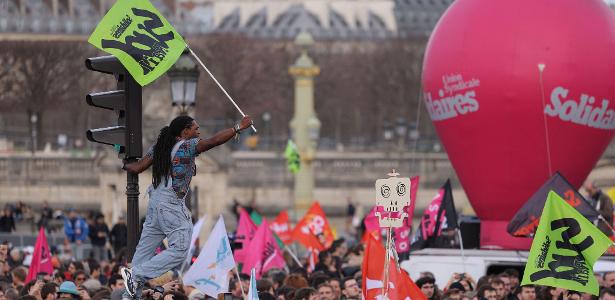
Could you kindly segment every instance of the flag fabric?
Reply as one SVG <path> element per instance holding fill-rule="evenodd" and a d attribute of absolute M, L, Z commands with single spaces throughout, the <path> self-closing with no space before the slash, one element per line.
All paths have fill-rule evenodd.
<path fill-rule="evenodd" d="M 365 227 L 368 232 L 378 231 L 378 233 L 381 229 L 379 225 L 379 220 L 377 216 L 375 215 L 376 209 L 376 207 L 373 207 L 368 213 L 365 217 L 364 222 Z"/>
<path fill-rule="evenodd" d="M 149 84 L 167 71 L 178 59 L 186 47 L 186 43 L 181 36 L 151 3 L 147 0 L 118 0 L 99 23 L 87 41 L 101 50 L 116 56 L 125 68 L 139 84 L 143 86 Z"/>
<path fill-rule="evenodd" d="M 250 217 L 254 224 L 257 226 L 261 225 L 261 224 L 265 218 L 259 213 L 255 210 L 254 210 L 250 213 Z M 275 238 L 279 248 L 284 249 L 285 245 L 278 235 L 273 231 L 272 231 L 274 238 Z M 271 228 L 271 223 L 270 225 L 270 230 Z"/>
<path fill-rule="evenodd" d="M 402 227 L 396 228 L 394 229 L 395 245 L 397 253 L 401 254 L 410 252 L 410 246 L 411 240 L 410 236 L 412 227 L 412 220 L 416 203 L 416 197 L 418 189 L 419 181 L 419 176 L 414 177 L 410 178 L 411 183 L 410 186 L 410 205 L 404 208 L 406 213 L 407 213 L 407 217 L 404 221 Z"/>
<path fill-rule="evenodd" d="M 425 210 L 421 219 L 418 230 L 416 232 L 411 242 L 411 249 L 413 250 L 436 246 L 436 240 L 441 234 L 444 229 L 451 229 L 458 228 L 457 214 L 455 209 L 450 180 L 447 180 L 445 184 L 440 189 L 430 204 Z"/>
<path fill-rule="evenodd" d="M 599 287 L 593 271 L 593 265 L 613 242 L 595 226 L 555 192 L 550 191 L 530 250 L 521 285 L 533 284 L 560 287 L 566 289 L 598 295 Z"/>
<path fill-rule="evenodd" d="M 183 277 L 184 283 L 193 285 L 203 293 L 212 297 L 217 298 L 217 294 L 228 292 L 228 284 L 229 282 L 228 273 L 235 265 L 223 218 L 221 215 L 195 262 Z"/>
<path fill-rule="evenodd" d="M 196 246 L 196 240 L 198 239 L 200 232 L 201 229 L 205 219 L 205 217 L 202 217 L 194 224 L 192 232 L 190 244 L 186 259 L 184 262 L 183 267 L 190 266 L 191 259 L 194 254 L 194 253 Z"/>
<path fill-rule="evenodd" d="M 270 228 L 280 239 L 283 243 L 287 245 L 292 242 L 291 231 L 291 225 L 289 221 L 289 217 L 287 211 L 283 209 L 278 215 L 271 223 Z"/>
<path fill-rule="evenodd" d="M 365 300 L 383 300 L 383 289 L 385 285 L 384 273 L 386 249 L 382 245 L 380 241 L 370 237 L 367 242 L 362 265 L 362 291 Z M 399 268 L 394 258 L 392 256 L 388 270 L 389 275 L 387 299 L 394 300 L 426 300 L 425 296 L 418 287 L 410 278 L 407 273 Z"/>
<path fill-rule="evenodd" d="M 250 270 L 252 271 L 251 272 L 250 281 L 248 293 L 246 300 L 259 300 L 257 287 L 256 282 L 256 276 L 255 274 L 256 272 L 254 268 Z"/>
<path fill-rule="evenodd" d="M 271 268 L 283 268 L 286 264 L 282 252 L 279 248 L 277 243 L 270 229 L 267 221 L 263 220 L 250 243 L 248 244 L 249 254 L 245 256 L 243 268 L 256 270 L 256 278 L 258 279 Z"/>
<path fill-rule="evenodd" d="M 25 283 L 37 278 L 36 275 L 41 272 L 45 272 L 49 274 L 53 274 L 53 266 L 51 260 L 51 253 L 48 244 L 46 235 L 43 227 L 39 228 L 39 233 L 36 240 L 34 250 L 32 255 L 32 259 L 26 279 Z"/>
<path fill-rule="evenodd" d="M 312 248 L 321 251 L 330 247 L 334 239 L 334 236 L 326 216 L 319 203 L 316 200 L 303 217 L 297 224 L 292 232 L 292 238 L 303 245 L 307 248 Z M 324 243 L 321 242 L 317 236 L 324 235 Z"/>
<path fill-rule="evenodd" d="M 288 139 L 287 145 L 284 152 L 284 155 L 287 161 L 287 165 L 288 169 L 291 173 L 295 174 L 299 171 L 300 167 L 300 156 L 297 150 L 297 148 L 295 144 L 292 140 Z"/>
<path fill-rule="evenodd" d="M 521 237 L 530 237 L 534 235 L 548 194 L 551 190 L 555 192 L 588 219 L 593 222 L 597 219 L 599 214 L 593 206 L 582 196 L 578 192 L 565 178 L 561 173 L 557 172 L 539 188 L 519 210 L 511 220 L 507 227 L 508 233 L 514 236 Z"/>
<path fill-rule="evenodd" d="M 235 260 L 239 263 L 243 263 L 247 252 L 248 252 L 247 247 L 256 232 L 257 227 L 252 220 L 245 209 L 241 208 L 236 234 L 236 242 L 241 244 L 243 248 L 235 250 L 234 255 Z"/>

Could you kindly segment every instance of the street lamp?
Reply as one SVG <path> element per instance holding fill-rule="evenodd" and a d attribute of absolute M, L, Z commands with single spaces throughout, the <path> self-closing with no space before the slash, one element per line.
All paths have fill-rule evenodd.
<path fill-rule="evenodd" d="M 387 149 L 389 146 L 389 144 L 393 137 L 394 132 L 393 131 L 391 123 L 387 121 L 385 121 L 383 125 L 383 135 L 385 146 Z"/>
<path fill-rule="evenodd" d="M 267 111 L 262 114 L 262 117 L 264 125 L 264 144 L 265 144 L 267 148 L 268 150 L 271 143 L 270 128 L 269 123 L 271 120 L 271 113 Z"/>
<path fill-rule="evenodd" d="M 197 66 L 190 57 L 186 50 L 168 72 L 168 75 L 170 79 L 171 87 L 171 94 L 172 106 L 180 106 L 180 114 L 186 115 L 189 107 L 195 106 L 197 84 L 199 75 L 199 71 Z"/>

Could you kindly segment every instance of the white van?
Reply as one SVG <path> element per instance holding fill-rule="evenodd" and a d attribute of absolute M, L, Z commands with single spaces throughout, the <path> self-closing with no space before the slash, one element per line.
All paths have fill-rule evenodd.
<path fill-rule="evenodd" d="M 433 273 L 436 280 L 436 284 L 440 287 L 444 287 L 453 273 L 465 273 L 470 274 L 477 282 L 481 276 L 488 274 L 497 274 L 508 268 L 512 268 L 517 269 L 521 275 L 524 269 L 529 251 L 491 250 L 480 250 L 474 249 L 464 250 L 463 255 L 460 249 L 436 249 L 429 248 L 412 252 L 409 259 L 401 262 L 401 267 L 407 271 L 413 280 L 419 279 L 421 272 L 428 271 Z M 596 263 L 594 267 L 594 272 L 599 273 L 603 273 L 609 271 L 615 271 L 615 256 L 608 256 L 604 255 Z"/>

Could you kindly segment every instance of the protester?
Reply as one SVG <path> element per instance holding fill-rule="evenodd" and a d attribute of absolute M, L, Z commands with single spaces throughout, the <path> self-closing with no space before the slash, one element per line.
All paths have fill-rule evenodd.
<path fill-rule="evenodd" d="M 5 208 L 1 211 L 0 212 L 0 232 L 5 232 L 9 233 L 16 230 L 15 221 L 15 219 L 12 211 L 9 206 L 5 206 Z"/>
<path fill-rule="evenodd" d="M 418 279 L 415 283 L 417 286 L 428 300 L 439 300 L 439 295 L 436 291 L 435 283 L 435 279 L 433 277 L 429 276 L 425 276 Z"/>
<path fill-rule="evenodd" d="M 58 297 L 59 299 L 66 298 L 70 299 L 81 300 L 81 295 L 79 291 L 78 292 L 77 287 L 74 282 L 70 281 L 64 281 L 60 286 L 58 292 Z"/>
<path fill-rule="evenodd" d="M 89 230 L 89 237 L 91 242 L 92 248 L 91 257 L 98 261 L 102 261 L 107 259 L 107 252 L 106 248 L 107 240 L 109 234 L 109 230 L 104 220 L 104 215 L 101 213 L 97 213 L 93 219 L 93 223 Z"/>
<path fill-rule="evenodd" d="M 601 189 L 598 188 L 594 182 L 587 181 L 583 186 L 588 195 L 588 199 L 593 202 L 595 209 L 600 213 L 600 217 L 604 220 L 599 220 L 594 223 L 605 235 L 610 236 L 614 235 L 611 229 L 613 225 L 613 202 L 607 194 L 603 193 Z"/>
<path fill-rule="evenodd" d="M 64 231 L 66 238 L 66 242 L 70 245 L 74 258 L 79 261 L 84 258 L 84 244 L 87 239 L 88 235 L 88 226 L 85 220 L 77 214 L 77 212 L 72 208 L 68 210 L 68 216 L 65 216 L 64 221 Z"/>
<path fill-rule="evenodd" d="M 357 300 L 361 299 L 362 295 L 361 294 L 361 289 L 356 280 L 356 279 L 350 277 L 346 277 L 342 282 L 342 288 L 343 286 L 342 294 L 344 295 L 345 299 L 357 299 Z"/>
<path fill-rule="evenodd" d="M 521 300 L 535 300 L 536 298 L 536 293 L 535 286 L 533 285 L 528 285 L 524 286 L 518 286 L 513 292 L 513 293 L 516 297 L 516 299 Z M 579 295 L 579 299 L 568 299 L 571 300 L 580 300 L 580 293 Z"/>
<path fill-rule="evenodd" d="M 153 165 L 153 174 L 152 185 L 148 191 L 150 198 L 148 212 L 138 245 L 132 260 L 132 267 L 122 269 L 121 273 L 125 280 L 127 295 L 135 299 L 140 299 L 142 287 L 147 280 L 158 277 L 169 271 L 178 269 L 184 261 L 188 248 L 192 227 L 191 215 L 185 206 L 184 199 L 188 193 L 189 185 L 196 168 L 194 160 L 197 155 L 226 142 L 239 133 L 250 126 L 252 122 L 249 117 L 245 117 L 233 128 L 221 131 L 211 138 L 207 139 L 200 139 L 199 125 L 190 116 L 179 116 L 161 130 L 157 142 L 139 162 L 124 165 L 123 169 L 133 173 L 140 173 Z M 169 248 L 157 255 L 153 251 L 166 236 L 168 240 Z"/>
<path fill-rule="evenodd" d="M 109 237 L 109 240 L 112 246 L 114 255 L 119 257 L 119 253 L 127 246 L 127 241 L 128 231 L 125 218 L 124 216 L 120 216 L 117 223 L 112 227 Z"/>

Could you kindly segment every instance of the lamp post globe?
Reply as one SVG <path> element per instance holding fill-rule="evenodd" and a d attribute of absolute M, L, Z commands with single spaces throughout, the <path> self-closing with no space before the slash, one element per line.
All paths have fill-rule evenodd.
<path fill-rule="evenodd" d="M 180 114 L 186 114 L 189 108 L 195 105 L 198 80 L 200 74 L 197 66 L 189 56 L 188 52 L 184 52 L 177 61 L 170 69 L 168 73 L 171 85 L 171 98 L 173 106 L 178 106 L 180 110 Z"/>

